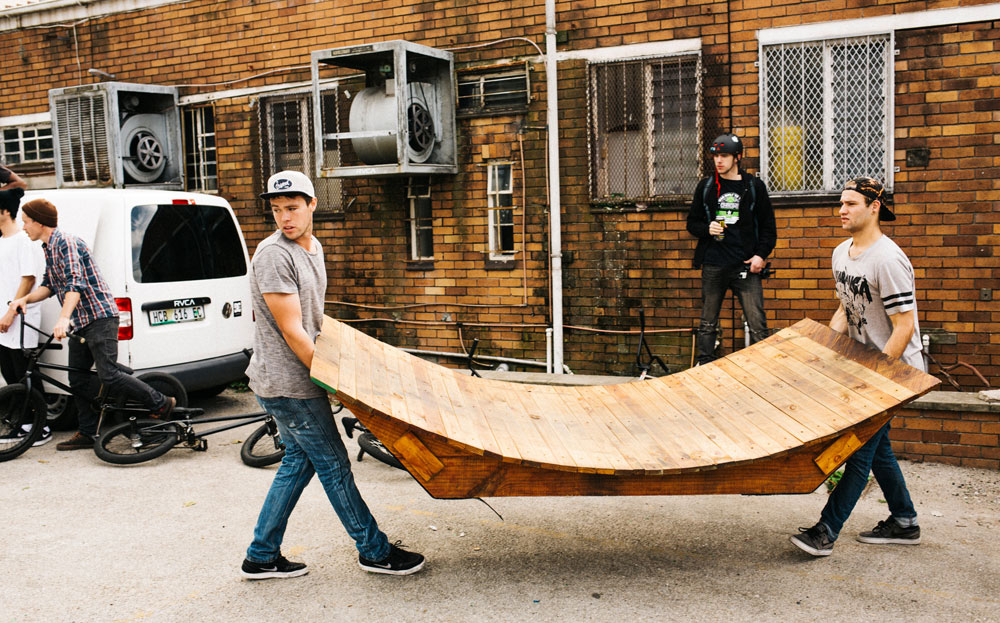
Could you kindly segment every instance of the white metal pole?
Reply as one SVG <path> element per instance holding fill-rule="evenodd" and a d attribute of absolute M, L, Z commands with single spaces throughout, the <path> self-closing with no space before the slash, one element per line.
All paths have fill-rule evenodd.
<path fill-rule="evenodd" d="M 559 151 L 559 136 L 557 90 L 556 23 L 555 0 L 546 0 L 546 67 L 547 89 L 547 127 L 549 170 L 551 281 L 551 317 L 553 333 L 553 373 L 563 374 L 563 311 L 561 257 L 561 217 Z"/>

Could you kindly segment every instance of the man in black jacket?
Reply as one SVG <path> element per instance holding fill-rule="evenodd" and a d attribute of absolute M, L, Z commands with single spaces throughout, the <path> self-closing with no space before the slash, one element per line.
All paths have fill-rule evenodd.
<path fill-rule="evenodd" d="M 769 332 L 764 311 L 761 273 L 776 242 L 776 229 L 774 215 L 766 187 L 762 181 L 738 168 L 744 146 L 735 134 L 723 134 L 715 139 L 709 149 L 715 165 L 715 175 L 702 180 L 696 187 L 687 220 L 687 231 L 698 238 L 694 261 L 694 268 L 702 267 L 702 310 L 697 336 L 698 364 L 713 361 L 720 309 L 727 290 L 732 290 L 739 298 L 750 332 L 751 344 L 766 338 Z"/>

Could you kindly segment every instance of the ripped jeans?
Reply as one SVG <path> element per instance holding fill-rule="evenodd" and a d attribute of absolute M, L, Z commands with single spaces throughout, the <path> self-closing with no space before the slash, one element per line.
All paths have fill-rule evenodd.
<path fill-rule="evenodd" d="M 702 311 L 696 338 L 698 363 L 703 364 L 715 359 L 715 346 L 720 310 L 728 290 L 732 290 L 739 299 L 750 331 L 750 343 L 753 344 L 769 336 L 763 301 L 762 280 L 760 274 L 748 272 L 748 264 L 741 263 L 729 266 L 722 266 L 707 264 L 702 264 Z M 740 278 L 740 272 L 747 271 L 746 278 Z"/>

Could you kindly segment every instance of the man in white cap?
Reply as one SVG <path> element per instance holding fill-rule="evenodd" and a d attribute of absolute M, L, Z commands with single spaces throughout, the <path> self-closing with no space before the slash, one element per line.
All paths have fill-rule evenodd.
<path fill-rule="evenodd" d="M 268 202 L 278 230 L 259 244 L 251 263 L 251 296 L 256 317 L 253 355 L 247 370 L 250 386 L 262 407 L 275 418 L 286 452 L 264 502 L 241 571 L 246 579 L 289 578 L 307 574 L 306 564 L 286 560 L 279 551 L 290 514 L 313 474 L 317 475 L 333 507 L 359 551 L 359 565 L 368 572 L 404 575 L 415 573 L 424 566 L 424 557 L 390 544 L 359 493 L 351 471 L 349 457 L 336 425 L 326 391 L 311 381 L 310 374 L 316 339 L 322 327 L 326 277 L 322 246 L 312 234 L 317 199 L 310 179 L 298 171 L 282 171 L 270 177 L 262 197 Z"/>

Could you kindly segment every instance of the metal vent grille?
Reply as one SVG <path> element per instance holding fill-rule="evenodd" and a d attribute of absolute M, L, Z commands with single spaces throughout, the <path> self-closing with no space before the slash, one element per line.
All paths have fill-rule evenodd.
<path fill-rule="evenodd" d="M 591 178 L 592 197 L 598 201 L 622 202 L 688 195 L 699 179 L 702 147 L 701 59 L 699 54 L 672 57 L 591 65 L 589 90 Z"/>
<path fill-rule="evenodd" d="M 763 165 L 764 176 L 772 192 L 829 191 L 838 190 L 845 180 L 861 175 L 871 176 L 891 187 L 890 120 L 889 114 L 891 81 L 890 60 L 891 41 L 887 34 L 857 38 L 768 46 L 763 49 L 762 93 Z"/>
<path fill-rule="evenodd" d="M 105 113 L 106 109 L 106 96 L 102 93 L 61 98 L 55 101 L 59 151 L 59 167 L 63 184 L 91 185 L 96 184 L 110 184 L 112 180 L 110 165 Z"/>

